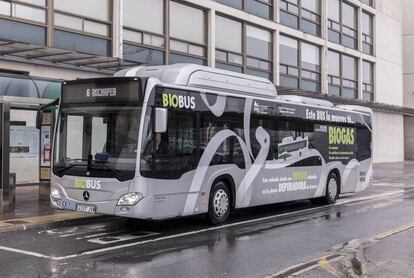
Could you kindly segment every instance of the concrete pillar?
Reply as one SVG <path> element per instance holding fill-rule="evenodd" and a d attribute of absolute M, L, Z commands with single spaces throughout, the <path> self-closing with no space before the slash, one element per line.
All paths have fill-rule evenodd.
<path fill-rule="evenodd" d="M 208 66 L 213 67 L 215 67 L 215 54 L 216 36 L 215 27 L 216 23 L 215 18 L 216 13 L 215 9 L 209 9 L 207 13 L 207 52 Z"/>
<path fill-rule="evenodd" d="M 321 66 L 320 64 L 321 70 L 321 93 L 324 94 L 328 94 L 328 67 L 327 60 L 328 50 L 327 46 L 328 34 L 328 29 L 327 20 L 328 16 L 327 11 L 327 0 L 321 0 L 321 38 L 325 40 L 324 44 L 321 48 L 321 62 L 320 60 Z"/>
<path fill-rule="evenodd" d="M 274 21 L 280 23 L 280 1 L 278 0 L 274 1 L 273 1 L 274 17 Z"/>
<path fill-rule="evenodd" d="M 15 198 L 14 185 L 11 189 L 10 184 L 9 176 L 10 172 L 9 160 L 10 132 L 10 105 L 7 103 L 0 103 L 0 146 L 1 144 L 0 153 L 0 213 L 3 213 L 3 209 L 14 205 Z"/>
<path fill-rule="evenodd" d="M 113 5 L 112 10 L 113 8 L 112 27 L 112 56 L 115 57 L 119 58 L 123 58 L 123 52 L 122 54 L 123 48 L 123 13 L 122 9 L 123 5 L 123 0 L 113 0 Z"/>
<path fill-rule="evenodd" d="M 53 30 L 54 20 L 53 15 L 54 5 L 54 1 L 50 0 L 48 0 L 47 3 L 47 34 L 46 43 L 47 47 L 52 47 L 53 45 Z"/>
<path fill-rule="evenodd" d="M 273 83 L 277 85 L 280 85 L 280 72 L 279 68 L 280 60 L 280 54 L 279 56 L 280 50 L 279 42 L 280 38 L 280 33 L 278 30 L 274 30 L 276 31 L 273 31 L 273 75 Z"/>
<path fill-rule="evenodd" d="M 357 27 L 358 25 L 357 32 L 357 41 L 358 49 L 361 53 L 363 48 L 362 41 L 362 8 L 358 6 L 357 11 Z M 363 97 L 363 92 L 362 94 L 363 86 L 363 73 L 362 75 L 363 67 L 363 62 L 362 58 L 358 58 L 357 61 L 358 62 L 357 67 L 358 73 L 357 71 L 358 89 L 358 99 L 362 99 Z"/>

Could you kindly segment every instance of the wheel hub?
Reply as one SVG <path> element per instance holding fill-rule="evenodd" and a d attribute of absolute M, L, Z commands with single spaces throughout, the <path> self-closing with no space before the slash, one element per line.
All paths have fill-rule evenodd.
<path fill-rule="evenodd" d="M 329 196 L 333 201 L 336 198 L 337 194 L 337 183 L 335 179 L 333 178 L 332 177 L 329 181 L 328 186 L 328 190 Z"/>
<path fill-rule="evenodd" d="M 217 191 L 214 196 L 213 206 L 215 213 L 218 217 L 221 217 L 225 215 L 229 209 L 229 198 L 227 193 L 222 189 L 221 189 Z"/>

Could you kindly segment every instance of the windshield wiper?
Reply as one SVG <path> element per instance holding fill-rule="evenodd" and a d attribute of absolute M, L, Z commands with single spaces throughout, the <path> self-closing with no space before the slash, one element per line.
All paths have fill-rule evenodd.
<path fill-rule="evenodd" d="M 86 165 L 88 170 L 89 170 L 91 165 L 90 163 L 92 162 L 97 163 L 94 165 L 101 165 L 108 170 L 109 170 L 113 172 L 119 176 L 122 177 L 125 175 L 120 171 L 115 168 L 105 164 L 106 163 L 108 163 L 105 161 L 90 159 L 74 158 L 76 159 L 67 159 L 66 161 L 70 162 L 73 161 L 73 162 L 78 161 L 87 162 L 88 164 Z M 58 173 L 61 174 L 65 171 L 71 168 L 78 166 L 85 166 L 81 164 L 72 164 L 67 166 L 62 169 L 58 170 Z"/>
<path fill-rule="evenodd" d="M 69 165 L 65 167 L 64 167 L 61 169 L 57 170 L 58 174 L 61 174 L 67 170 L 72 168 L 75 167 L 80 166 L 84 166 L 80 164 L 72 164 L 70 165 Z"/>

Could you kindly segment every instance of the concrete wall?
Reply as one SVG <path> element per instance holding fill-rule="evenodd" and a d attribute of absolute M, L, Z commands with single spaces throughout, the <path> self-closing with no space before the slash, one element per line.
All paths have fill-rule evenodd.
<path fill-rule="evenodd" d="M 374 136 L 373 141 L 373 157 L 375 163 L 388 162 L 396 162 L 404 160 L 404 119 L 402 115 L 396 114 L 384 113 L 378 112 L 374 112 L 373 131 Z"/>
<path fill-rule="evenodd" d="M 376 23 L 375 28 L 377 65 L 376 63 L 375 101 L 383 103 L 396 105 L 400 106 L 404 106 L 403 82 L 402 27 L 402 11 L 401 0 L 380 0 L 376 2 Z M 374 152 L 373 155 L 375 163 L 386 162 L 394 162 L 404 160 L 404 121 L 402 115 L 375 112 L 373 126 L 373 148 Z"/>
<path fill-rule="evenodd" d="M 377 58 L 376 73 L 376 101 L 378 102 L 403 106 L 403 83 L 402 74 L 403 70 L 402 61 L 402 15 L 401 0 L 381 0 L 376 2 L 377 4 L 376 27 L 376 54 Z"/>

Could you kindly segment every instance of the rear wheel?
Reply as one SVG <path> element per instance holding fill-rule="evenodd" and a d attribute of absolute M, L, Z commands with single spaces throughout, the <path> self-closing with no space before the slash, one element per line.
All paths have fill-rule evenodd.
<path fill-rule="evenodd" d="M 339 187 L 338 178 L 336 174 L 332 172 L 329 175 L 327 180 L 326 193 L 322 200 L 323 200 L 323 203 L 328 204 L 334 204 L 336 201 L 339 195 Z"/>
<path fill-rule="evenodd" d="M 230 213 L 231 203 L 231 199 L 229 190 L 227 185 L 223 181 L 219 181 L 212 186 L 210 193 L 209 200 L 208 219 L 211 224 L 215 225 L 219 225 L 225 223 L 228 218 Z"/>
<path fill-rule="evenodd" d="M 328 177 L 326 187 L 326 192 L 325 196 L 317 198 L 310 199 L 311 203 L 314 205 L 325 205 L 334 204 L 336 201 L 339 195 L 339 184 L 337 175 L 335 173 L 331 172 Z"/>

